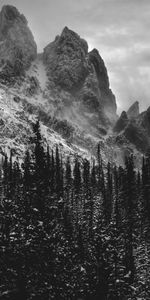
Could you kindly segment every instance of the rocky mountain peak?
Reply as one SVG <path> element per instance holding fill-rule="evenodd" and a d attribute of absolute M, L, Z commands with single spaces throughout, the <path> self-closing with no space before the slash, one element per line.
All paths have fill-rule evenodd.
<path fill-rule="evenodd" d="M 79 147 L 88 149 L 94 154 L 93 150 L 99 140 L 104 141 L 104 152 L 108 153 L 112 152 L 109 143 L 113 142 L 114 148 L 117 138 L 122 138 L 121 143 L 127 140 L 139 149 L 145 151 L 150 143 L 150 108 L 145 112 L 139 115 L 139 105 L 137 101 L 131 106 L 127 113 L 124 110 L 118 120 L 116 113 L 116 102 L 115 97 L 110 88 L 109 78 L 105 64 L 98 50 L 94 49 L 88 53 L 88 43 L 75 32 L 66 26 L 60 35 L 57 35 L 54 41 L 48 44 L 41 56 L 37 56 L 37 47 L 25 17 L 13 6 L 5 5 L 0 13 L 0 103 L 3 110 L 0 115 L 0 126 L 5 126 L 3 133 L 4 143 L 9 137 L 15 144 L 18 140 L 18 149 L 20 149 L 20 142 L 24 143 L 23 134 L 26 139 L 29 120 L 37 116 L 47 129 L 50 135 L 50 130 L 53 129 L 54 133 L 53 139 L 55 144 L 55 137 L 56 131 L 59 135 L 57 142 L 58 143 L 60 139 L 60 135 L 70 143 L 75 144 Z M 14 82 L 6 87 L 3 78 L 6 79 L 6 76 L 9 81 L 12 77 Z M 119 150 L 122 152 L 122 143 Z M 117 145 L 116 153 L 118 153 L 118 143 Z M 24 127 L 22 132 L 22 122 Z M 4 92 L 7 88 L 7 94 Z M 108 140 L 108 149 L 107 146 L 107 138 Z"/>
<path fill-rule="evenodd" d="M 84 110 L 88 110 L 89 113 L 99 114 L 99 122 L 104 123 L 108 123 L 114 119 L 116 119 L 116 104 L 115 97 L 109 87 L 109 81 L 107 71 L 104 62 L 99 53 L 98 50 L 94 49 L 88 53 L 88 46 L 87 42 L 83 39 L 76 33 L 67 27 L 65 27 L 62 32 L 61 35 L 56 37 L 56 39 L 45 48 L 43 56 L 51 86 L 54 84 L 56 88 L 66 91 L 70 93 L 70 101 L 76 101 L 82 105 L 82 111 L 84 105 Z M 109 119 L 109 122 L 105 119 Z"/>
<path fill-rule="evenodd" d="M 135 118 L 139 116 L 139 102 L 137 101 L 133 103 L 128 110 L 127 113 L 129 119 Z"/>
<path fill-rule="evenodd" d="M 145 129 L 149 136 L 150 138 L 150 107 L 148 107 L 148 109 L 142 113 L 141 112 L 140 119 L 140 126 L 141 126 Z"/>
<path fill-rule="evenodd" d="M 114 126 L 114 131 L 118 133 L 125 129 L 125 128 L 127 125 L 129 121 L 127 114 L 125 111 L 123 111 L 120 116 L 116 123 L 115 128 Z"/>
<path fill-rule="evenodd" d="M 148 113 L 150 117 L 150 105 L 147 110 L 147 115 Z"/>
<path fill-rule="evenodd" d="M 101 95 L 101 102 L 105 110 L 106 114 L 109 113 L 116 115 L 116 110 L 117 109 L 115 97 L 110 89 L 109 84 L 109 79 L 106 67 L 104 62 L 97 49 L 93 49 L 89 54 L 89 59 L 92 64 L 93 65 L 97 76 L 98 84 Z"/>
<path fill-rule="evenodd" d="M 109 89 L 109 80 L 106 67 L 105 66 L 104 62 L 100 55 L 98 50 L 94 48 L 90 53 L 89 51 L 89 58 L 91 62 L 94 66 L 99 82 L 100 89 Z"/>
<path fill-rule="evenodd" d="M 2 8 L 0 15 L 0 65 L 2 68 L 1 77 L 4 75 L 9 75 L 9 77 L 16 75 L 21 75 L 24 71 L 26 69 L 30 66 L 31 62 L 36 58 L 37 52 L 37 47 L 32 34 L 28 26 L 26 18 L 13 6 L 7 5 Z"/>
<path fill-rule="evenodd" d="M 22 22 L 26 25 L 27 25 L 27 21 L 25 17 L 19 13 L 19 12 L 16 7 L 9 5 L 4 5 L 0 13 L 0 39 L 6 38 L 6 36 L 9 31 L 10 27 L 12 27 L 15 22 Z"/>
<path fill-rule="evenodd" d="M 79 50 L 79 48 L 82 48 L 84 51 L 86 55 L 88 52 L 88 45 L 86 41 L 80 37 L 77 33 L 70 29 L 66 26 L 65 26 L 61 34 L 59 42 L 61 43 L 65 43 L 69 48 L 69 44 L 70 42 L 73 46 L 74 44 L 74 51 L 75 49 Z"/>
<path fill-rule="evenodd" d="M 81 39 L 79 35 L 74 32 L 66 27 L 62 31 L 61 35 L 56 38 L 54 42 L 50 43 L 44 50 L 43 58 L 48 70 L 49 76 L 55 84 L 68 91 L 72 91 L 77 88 L 85 79 L 87 75 L 88 71 L 86 59 L 85 59 L 88 49 L 87 42 Z"/>

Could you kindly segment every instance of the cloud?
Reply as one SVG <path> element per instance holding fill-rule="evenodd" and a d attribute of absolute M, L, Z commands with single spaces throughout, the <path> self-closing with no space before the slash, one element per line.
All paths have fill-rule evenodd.
<path fill-rule="evenodd" d="M 145 109 L 149 104 L 150 95 L 149 91 L 150 77 L 150 41 L 148 28 L 150 24 L 150 1 L 128 1 L 108 0 L 101 6 L 97 7 L 95 14 L 91 13 L 92 23 L 95 26 L 88 26 L 88 32 L 90 43 L 98 48 L 105 62 L 109 72 L 111 86 L 117 97 L 119 112 L 123 109 L 127 109 L 131 102 L 138 100 L 140 100 L 141 110 Z"/>

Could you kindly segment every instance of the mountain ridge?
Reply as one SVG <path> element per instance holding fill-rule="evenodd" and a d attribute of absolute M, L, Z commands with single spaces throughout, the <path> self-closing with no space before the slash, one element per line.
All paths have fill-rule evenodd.
<path fill-rule="evenodd" d="M 0 33 L 0 38 L 5 40 L 0 43 L 0 57 L 1 61 L 0 78 L 0 85 L 1 98 L 4 103 L 4 111 L 12 111 L 12 121 L 14 131 L 10 139 L 12 139 L 12 147 L 15 147 L 16 140 L 18 140 L 17 148 L 21 145 L 23 150 L 26 137 L 31 130 L 31 120 L 39 119 L 48 132 L 52 130 L 57 136 L 57 143 L 59 138 L 64 140 L 63 144 L 67 145 L 71 145 L 72 153 L 84 153 L 79 149 L 83 149 L 91 155 L 96 155 L 96 146 L 100 141 L 103 157 L 112 161 L 122 163 L 127 149 L 129 153 L 133 153 L 140 156 L 140 152 L 145 152 L 150 143 L 149 124 L 149 111 L 139 114 L 139 105 L 136 101 L 127 112 L 123 113 L 121 120 L 117 115 L 117 106 L 115 97 L 110 88 L 109 78 L 105 64 L 97 49 L 88 52 L 88 43 L 76 33 L 67 27 L 65 27 L 60 35 L 56 36 L 55 40 L 46 46 L 42 54 L 37 55 L 37 47 L 32 34 L 28 27 L 26 18 L 15 8 L 11 6 L 5 6 L 0 13 L 0 22 L 8 29 Z M 4 127 L 8 127 L 8 118 L 1 112 L 0 117 Z M 1 145 L 7 144 L 7 133 L 2 137 L 0 141 Z M 9 51 L 3 56 L 4 50 L 8 42 L 7 36 L 11 37 L 9 41 Z M 22 119 L 25 122 L 23 127 L 22 134 L 18 128 L 18 123 L 21 128 Z M 126 120 L 124 126 L 116 124 L 122 124 L 122 117 L 126 116 Z M 12 37 L 17 37 L 17 41 L 14 48 L 14 41 Z M 144 146 L 140 147 L 140 139 Z M 31 50 L 26 55 L 26 49 Z M 3 95 L 7 92 L 7 97 Z M 26 48 L 23 47 L 26 42 Z M 20 137 L 17 136 L 19 131 Z"/>

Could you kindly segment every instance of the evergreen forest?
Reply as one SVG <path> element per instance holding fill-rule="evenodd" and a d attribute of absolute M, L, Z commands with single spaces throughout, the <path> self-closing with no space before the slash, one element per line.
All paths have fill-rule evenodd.
<path fill-rule="evenodd" d="M 5 155 L 1 162 L 0 175 L 0 299 L 5 300 L 113 300 L 128 300 L 132 299 L 149 300 L 150 296 L 150 150 L 144 155 L 141 169 L 137 171 L 133 156 L 126 157 L 124 165 L 119 167 L 103 161 L 99 144 L 97 148 L 97 154 L 95 160 L 82 159 L 77 155 L 73 160 L 71 156 L 64 159 L 58 146 L 52 151 L 49 147 L 45 148 L 42 139 L 38 120 L 33 126 L 33 133 L 30 139 L 30 143 L 22 161 L 14 157 L 11 150 L 10 156 Z"/>

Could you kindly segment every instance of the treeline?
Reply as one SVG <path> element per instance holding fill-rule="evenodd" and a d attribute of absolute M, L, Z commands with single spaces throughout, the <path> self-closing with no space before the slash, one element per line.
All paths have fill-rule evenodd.
<path fill-rule="evenodd" d="M 54 152 L 44 148 L 41 136 L 39 121 L 33 127 L 33 134 L 30 140 L 31 144 L 25 155 L 24 160 L 21 164 L 18 160 L 13 160 L 12 153 L 2 161 L 0 177 L 0 299 L 22 300 L 35 299 L 49 300 L 54 299 L 77 300 L 81 299 L 86 300 L 107 299 L 111 300 L 150 299 L 150 188 L 150 154 L 148 153 L 143 159 L 142 169 L 138 171 L 135 169 L 133 155 L 125 159 L 125 168 L 113 166 L 109 163 L 105 164 L 102 159 L 99 144 L 97 150 L 97 160 L 90 162 L 86 160 L 81 161 L 77 156 L 72 164 L 69 157 L 64 161 L 57 146 Z"/>

